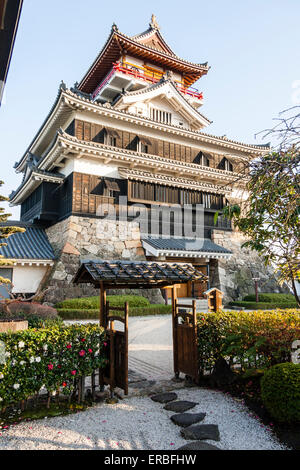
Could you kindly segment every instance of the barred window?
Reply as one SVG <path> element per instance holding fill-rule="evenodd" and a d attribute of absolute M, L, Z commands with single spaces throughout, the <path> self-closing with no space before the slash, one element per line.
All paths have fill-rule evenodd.
<path fill-rule="evenodd" d="M 172 114 L 169 112 L 163 111 L 155 108 L 151 108 L 151 119 L 152 119 L 157 122 L 165 123 L 166 124 L 171 124 L 172 120 Z"/>

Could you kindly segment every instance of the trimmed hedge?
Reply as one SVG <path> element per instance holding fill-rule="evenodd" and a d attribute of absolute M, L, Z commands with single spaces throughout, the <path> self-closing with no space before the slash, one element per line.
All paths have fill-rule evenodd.
<path fill-rule="evenodd" d="M 93 297 L 80 298 L 72 299 L 68 299 L 56 304 L 56 309 L 72 309 L 76 310 L 87 309 L 100 309 L 100 299 L 98 295 Z M 135 295 L 112 295 L 107 297 L 108 302 L 109 301 L 111 306 L 124 306 L 125 302 L 129 302 L 129 307 L 140 307 L 149 306 L 150 304 L 149 300 L 144 297 Z"/>
<path fill-rule="evenodd" d="M 89 309 L 85 310 L 77 309 L 58 309 L 58 313 L 60 317 L 64 320 L 80 320 L 84 319 L 93 320 L 99 320 L 99 309 Z M 145 307 L 130 307 L 129 312 L 130 317 L 138 316 L 159 315 L 164 315 L 172 313 L 172 306 L 168 305 L 149 305 Z"/>
<path fill-rule="evenodd" d="M 5 358 L 5 363 L 0 362 L 0 408 L 8 406 L 29 398 L 40 392 L 42 388 L 46 389 L 50 395 L 59 391 L 67 396 L 74 392 L 76 378 L 90 375 L 94 370 L 104 367 L 107 362 L 106 353 L 105 333 L 103 329 L 95 325 L 73 325 L 68 327 L 64 326 L 56 326 L 51 328 L 38 330 L 32 329 L 16 333 L 0 334 L 0 342 L 4 344 L 5 350 L 4 354 Z"/>
<path fill-rule="evenodd" d="M 300 423 L 300 364 L 287 363 L 275 365 L 268 370 L 261 379 L 261 394 L 263 402 L 270 415 L 279 422 L 294 423 Z"/>
<path fill-rule="evenodd" d="M 217 359 L 224 358 L 231 366 L 235 364 L 244 371 L 248 369 L 267 368 L 278 363 L 289 362 L 291 358 L 291 348 L 293 341 L 300 338 L 300 315 L 299 310 L 279 310 L 273 311 L 262 311 L 246 312 L 228 311 L 198 315 L 198 346 L 200 367 L 201 371 L 212 370 Z"/>
<path fill-rule="evenodd" d="M 295 299 L 294 295 L 290 294 L 274 293 L 259 293 L 259 302 L 278 303 L 295 303 Z M 256 302 L 256 295 L 254 294 L 244 296 L 243 301 L 252 302 Z"/>
<path fill-rule="evenodd" d="M 235 301 L 229 303 L 229 306 L 233 306 L 242 307 L 249 310 L 262 310 L 279 309 L 277 308 L 284 309 L 296 309 L 298 306 L 296 302 L 287 302 L 283 303 L 275 302 L 277 303 L 265 302 L 257 302 L 259 303 L 248 301 Z"/>

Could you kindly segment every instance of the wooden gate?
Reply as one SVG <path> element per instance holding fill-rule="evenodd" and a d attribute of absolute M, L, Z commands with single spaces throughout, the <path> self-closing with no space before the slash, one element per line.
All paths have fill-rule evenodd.
<path fill-rule="evenodd" d="M 104 372 L 102 380 L 104 384 L 110 385 L 111 396 L 113 396 L 115 387 L 123 389 L 125 394 L 128 395 L 128 323 L 129 309 L 127 301 L 124 307 L 110 307 L 108 300 L 106 303 L 106 327 L 108 339 L 108 343 L 109 361 L 108 365 Z M 115 330 L 115 321 L 121 322 L 124 326 L 124 331 Z M 110 313 L 115 311 L 124 313 L 124 317 L 112 314 Z"/>
<path fill-rule="evenodd" d="M 197 383 L 199 379 L 198 352 L 197 343 L 197 327 L 196 304 L 196 300 L 193 301 L 192 305 L 182 304 L 178 304 L 178 300 L 174 298 L 173 311 L 173 343 L 174 365 L 175 376 L 179 378 L 179 374 L 182 373 L 192 378 Z M 192 313 L 184 312 L 187 310 L 192 310 Z"/>

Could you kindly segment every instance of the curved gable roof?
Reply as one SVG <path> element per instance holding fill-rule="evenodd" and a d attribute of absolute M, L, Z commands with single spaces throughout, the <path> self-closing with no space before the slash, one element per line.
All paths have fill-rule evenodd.
<path fill-rule="evenodd" d="M 137 37 L 130 37 L 120 32 L 115 24 L 113 26 L 110 35 L 103 48 L 79 84 L 78 89 L 85 93 L 92 93 L 96 88 L 104 77 L 108 74 L 114 62 L 118 61 L 121 55 L 124 51 L 135 56 L 143 58 L 151 62 L 167 67 L 172 70 L 184 73 L 189 79 L 191 84 L 198 80 L 203 75 L 207 74 L 209 68 L 206 63 L 200 64 L 189 62 L 175 55 L 171 50 L 159 32 L 155 30 L 155 33 L 151 31 L 143 33 Z M 148 41 L 152 35 L 156 37 L 157 44 L 161 44 L 162 50 L 155 49 Z"/>
<path fill-rule="evenodd" d="M 172 107 L 171 100 L 175 99 L 177 103 L 181 105 L 177 112 L 183 115 L 183 110 L 185 115 L 188 114 L 190 118 L 195 124 L 196 120 L 199 124 L 193 127 L 201 128 L 211 124 L 211 121 L 202 114 L 195 108 L 188 101 L 177 88 L 172 79 L 163 79 L 159 82 L 149 86 L 140 90 L 130 92 L 126 92 L 122 95 L 120 97 L 115 106 L 116 110 L 121 103 L 133 103 L 138 101 L 142 101 L 148 98 L 150 94 L 154 98 L 163 92 L 164 87 L 165 89 L 164 94 L 167 100 L 169 98 L 170 103 Z"/>

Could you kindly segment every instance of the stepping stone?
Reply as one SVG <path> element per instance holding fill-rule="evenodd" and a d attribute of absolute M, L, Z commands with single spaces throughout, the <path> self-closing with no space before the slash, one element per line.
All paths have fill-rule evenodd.
<path fill-rule="evenodd" d="M 204 440 L 208 439 L 212 440 L 219 441 L 220 439 L 219 429 L 217 425 L 209 424 L 205 424 L 207 425 L 197 425 L 191 426 L 182 430 L 181 429 L 181 434 L 185 439 L 190 440 Z"/>
<path fill-rule="evenodd" d="M 152 396 L 151 399 L 156 402 L 162 403 L 164 404 L 173 401 L 177 399 L 177 394 L 172 392 L 168 392 L 170 393 L 162 393 Z"/>
<path fill-rule="evenodd" d="M 192 450 L 190 451 L 197 450 L 222 450 L 217 447 L 213 445 L 209 444 L 205 442 L 199 441 L 193 441 L 195 442 L 191 442 L 177 449 L 178 450 Z"/>
<path fill-rule="evenodd" d="M 172 419 L 173 423 L 177 425 L 185 428 L 197 423 L 198 423 L 204 420 L 206 413 L 194 413 L 196 414 L 188 413 L 180 413 L 182 414 L 178 414 L 171 416 L 171 421 Z"/>
<path fill-rule="evenodd" d="M 174 401 L 176 402 L 168 403 L 164 408 L 165 410 L 172 411 L 178 413 L 183 413 L 195 407 L 198 403 L 187 401 Z"/>

